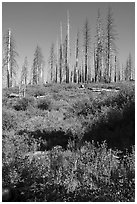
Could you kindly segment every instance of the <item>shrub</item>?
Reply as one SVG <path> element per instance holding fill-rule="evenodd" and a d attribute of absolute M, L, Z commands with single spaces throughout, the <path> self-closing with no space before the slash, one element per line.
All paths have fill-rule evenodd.
<path fill-rule="evenodd" d="M 38 99 L 37 103 L 37 107 L 40 109 L 45 110 L 50 110 L 51 108 L 52 103 L 50 99 L 46 98 L 40 98 L 42 99 Z"/>
<path fill-rule="evenodd" d="M 122 149 L 127 141 L 128 147 L 134 143 L 130 141 L 134 136 L 135 104 L 135 99 L 134 92 L 128 87 L 124 89 L 116 94 L 103 94 L 99 97 L 86 90 L 80 90 L 76 93 L 77 84 L 73 89 L 72 85 L 58 84 L 48 86 L 36 86 L 28 87 L 27 91 L 33 95 L 39 90 L 44 90 L 47 94 L 45 98 L 33 99 L 35 98 L 17 99 L 5 101 L 5 107 L 3 107 L 3 116 L 2 120 L 3 130 L 3 136 L 2 140 L 3 148 L 3 186 L 8 186 L 12 188 L 15 196 L 12 201 L 33 201 L 37 202 L 48 201 L 70 201 L 74 202 L 87 201 L 89 202 L 104 201 L 135 201 L 135 150 L 133 146 L 131 152 L 123 152 L 123 157 L 116 148 L 121 144 Z M 17 105 L 16 109 L 21 111 L 16 111 L 12 109 L 7 110 L 7 107 L 11 107 Z M 107 139 L 107 142 L 101 142 Z M 93 142 L 85 142 L 84 140 Z M 113 145 L 114 149 L 111 149 Z"/>
<path fill-rule="evenodd" d="M 27 109 L 29 102 L 30 101 L 26 98 L 20 98 L 22 99 L 17 99 L 13 105 L 13 108 L 18 111 L 22 111 L 20 110 L 25 111 Z"/>
<path fill-rule="evenodd" d="M 42 86 L 38 85 L 30 85 L 32 86 L 27 86 L 27 95 L 30 96 L 35 96 L 33 97 L 41 96 L 45 95 L 45 87 L 41 85 Z"/>
<path fill-rule="evenodd" d="M 18 129 L 18 133 L 22 134 L 23 133 L 25 132 L 37 139 L 40 138 L 42 139 L 42 143 L 41 145 L 45 146 L 44 148 L 46 149 L 47 147 L 50 148 L 58 144 L 62 145 L 64 147 L 66 146 L 69 138 L 73 137 L 73 139 L 81 139 L 83 132 L 83 130 L 80 121 L 76 120 L 78 119 L 73 117 L 72 118 L 64 119 L 64 115 L 62 112 L 58 111 L 54 111 L 52 110 L 51 112 L 47 112 L 44 117 L 38 116 L 33 117 L 26 121 L 27 122 L 22 123 L 20 129 Z M 46 146 L 44 145 L 45 141 L 47 143 Z"/>
<path fill-rule="evenodd" d="M 129 177 L 131 171 L 134 172 L 133 166 L 129 159 L 124 161 L 124 159 L 118 160 L 116 156 L 118 152 L 107 148 L 107 144 L 104 142 L 100 145 L 95 145 L 93 141 L 90 143 L 86 143 L 78 149 L 68 150 L 64 150 L 59 146 L 54 147 L 52 150 L 43 152 L 38 154 L 38 155 L 32 152 L 32 160 L 25 159 L 23 160 L 19 159 L 24 163 L 18 162 L 16 167 L 15 159 L 13 164 L 14 170 L 9 165 L 10 172 L 10 176 L 9 183 L 13 182 L 15 190 L 18 192 L 18 197 L 15 201 L 74 201 L 134 201 L 134 196 L 135 192 L 134 185 L 134 176 Z M 131 156 L 127 156 L 127 158 L 133 157 L 134 153 L 133 150 Z M 20 140 L 20 143 L 23 148 L 23 144 Z M 121 183 L 121 178 L 123 179 Z"/>
<path fill-rule="evenodd" d="M 13 110 L 9 109 L 7 109 L 3 107 L 2 114 L 2 129 L 5 130 L 16 129 L 17 127 L 17 122 L 18 124 L 17 120 L 18 121 L 16 114 L 17 113 Z"/>
<path fill-rule="evenodd" d="M 21 135 L 17 135 L 14 130 L 9 132 L 4 132 L 3 135 L 2 149 L 3 161 L 3 175 L 2 179 L 3 179 L 4 186 L 16 186 L 20 180 L 20 176 L 24 167 L 25 163 L 24 162 L 24 155 L 30 151 L 36 151 L 37 147 L 36 142 L 32 139 L 29 138 L 28 135 L 25 134 Z"/>
<path fill-rule="evenodd" d="M 67 90 L 73 89 L 74 90 L 78 88 L 78 85 L 73 83 L 68 83 L 70 84 L 65 84 L 64 88 Z"/>
<path fill-rule="evenodd" d="M 84 98 L 86 99 L 81 100 L 77 100 L 73 105 L 74 110 L 76 111 L 77 115 L 85 115 L 86 116 L 89 112 L 89 110 L 90 112 L 92 108 L 91 103 L 88 99 Z"/>
<path fill-rule="evenodd" d="M 29 108 L 27 107 L 35 107 L 36 105 L 36 99 L 35 101 L 34 97 L 26 97 L 22 98 L 12 99 L 8 100 L 7 105 L 8 108 L 12 107 L 13 108 L 17 111 L 25 111 Z"/>
<path fill-rule="evenodd" d="M 8 98 L 6 97 L 2 97 L 2 104 L 3 106 L 7 106 L 8 100 Z"/>
<path fill-rule="evenodd" d="M 45 91 L 41 89 L 37 89 L 39 90 L 35 90 L 33 95 L 34 97 L 41 96 L 45 95 Z"/>
<path fill-rule="evenodd" d="M 12 93 L 14 93 L 18 94 L 19 92 L 19 87 L 18 86 L 14 86 L 16 87 L 4 88 L 2 90 L 2 97 L 7 97 Z"/>

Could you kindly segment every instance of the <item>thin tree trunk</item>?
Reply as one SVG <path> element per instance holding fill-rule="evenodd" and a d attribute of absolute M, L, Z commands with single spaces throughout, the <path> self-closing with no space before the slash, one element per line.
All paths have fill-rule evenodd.
<path fill-rule="evenodd" d="M 12 84 L 11 79 L 12 81 L 11 76 L 11 72 L 10 61 L 11 55 L 10 57 L 10 53 L 11 39 L 11 32 L 9 28 L 8 35 L 8 65 L 7 63 L 8 68 L 6 69 L 8 69 L 7 78 L 8 82 L 7 80 L 8 89 L 11 85 L 12 87 L 12 85 L 11 82 Z"/>
<path fill-rule="evenodd" d="M 117 75 L 116 64 L 116 55 L 115 57 L 115 73 L 114 78 L 114 82 L 118 81 L 117 80 L 116 73 Z"/>
<path fill-rule="evenodd" d="M 86 46 L 85 59 L 85 82 L 87 82 L 87 68 L 88 70 L 87 63 L 88 63 L 87 60 L 87 56 L 88 58 L 87 53 L 87 48 Z"/>
<path fill-rule="evenodd" d="M 79 79 L 78 72 L 78 65 L 79 51 L 79 32 L 77 33 L 76 44 L 76 83 L 77 83 Z"/>
<path fill-rule="evenodd" d="M 55 76 L 56 74 L 56 79 L 55 80 L 57 84 L 58 71 L 58 39 L 57 41 L 57 53 L 56 66 L 56 72 Z"/>
<path fill-rule="evenodd" d="M 69 71 L 70 63 L 69 65 L 70 61 L 70 35 L 69 37 L 70 33 L 69 16 L 69 11 L 67 11 L 67 46 L 66 44 L 67 48 L 67 54 L 66 52 L 67 56 L 66 73 L 66 83 L 69 83 Z"/>
<path fill-rule="evenodd" d="M 60 23 L 60 42 L 61 40 L 60 45 L 60 71 L 59 69 L 60 73 L 60 83 L 62 83 L 62 69 L 63 55 L 63 49 L 62 45 L 63 47 L 62 42 L 62 23 Z"/>

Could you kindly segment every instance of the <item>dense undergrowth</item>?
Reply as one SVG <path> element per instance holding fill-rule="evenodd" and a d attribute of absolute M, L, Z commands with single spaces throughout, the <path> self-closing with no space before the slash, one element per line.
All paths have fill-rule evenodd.
<path fill-rule="evenodd" d="M 18 201 L 95 201 L 134 201 L 135 197 L 135 151 L 134 147 L 135 141 L 135 101 L 134 84 L 130 83 L 120 83 L 118 84 L 87 84 L 85 89 L 79 89 L 79 86 L 75 84 L 48 84 L 41 86 L 27 86 L 26 98 L 9 98 L 9 93 L 18 93 L 18 87 L 7 89 L 3 89 L 3 109 L 2 113 L 3 143 L 3 188 L 8 186 L 11 190 L 11 201 Z M 111 88 L 112 92 L 107 92 L 103 91 L 99 93 L 92 92 L 91 88 L 96 87 Z M 114 88 L 120 88 L 119 92 L 113 91 Z M 46 97 L 37 97 L 44 95 Z"/>

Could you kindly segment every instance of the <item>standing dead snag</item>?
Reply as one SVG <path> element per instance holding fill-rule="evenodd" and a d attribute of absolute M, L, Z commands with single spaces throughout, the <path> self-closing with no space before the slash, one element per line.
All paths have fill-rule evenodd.
<path fill-rule="evenodd" d="M 131 54 L 130 52 L 128 58 L 126 62 L 125 75 L 125 80 L 128 81 L 132 80 L 133 78 L 133 73 L 132 60 Z"/>
<path fill-rule="evenodd" d="M 20 82 L 19 87 L 19 96 L 20 98 L 25 97 L 26 97 L 26 93 L 27 85 L 25 84 L 21 84 Z"/>
<path fill-rule="evenodd" d="M 114 82 L 118 81 L 117 80 L 117 60 L 115 55 L 115 69 L 114 78 Z"/>
<path fill-rule="evenodd" d="M 96 34 L 95 39 L 96 37 L 96 42 L 94 46 L 94 59 L 95 75 L 95 82 L 97 82 L 101 81 L 102 76 L 103 60 L 104 44 L 104 35 L 102 22 L 100 14 L 100 10 L 98 8 L 98 13 L 96 27 Z"/>
<path fill-rule="evenodd" d="M 27 81 L 28 71 L 28 61 L 26 56 L 24 62 L 24 63 L 22 67 L 21 76 L 21 84 L 23 84 L 27 85 Z"/>
<path fill-rule="evenodd" d="M 50 53 L 50 60 L 49 58 L 50 70 L 51 75 L 50 78 L 51 82 L 53 82 L 54 78 L 54 71 L 55 59 L 54 46 L 54 45 L 52 42 Z"/>
<path fill-rule="evenodd" d="M 44 63 L 43 56 L 41 50 L 42 49 L 38 46 L 37 45 L 34 55 L 34 57 L 32 69 L 32 83 L 34 84 L 38 84 L 42 83 L 43 77 L 43 69 Z"/>
<path fill-rule="evenodd" d="M 55 81 L 57 84 L 58 80 L 58 58 L 59 60 L 58 51 L 59 51 L 58 44 L 58 40 L 57 38 L 56 49 L 56 64 L 55 77 Z"/>
<path fill-rule="evenodd" d="M 106 44 L 105 48 L 106 56 L 106 64 L 105 77 L 105 81 L 107 82 L 111 82 L 112 68 L 112 58 L 113 52 L 117 52 L 116 51 L 115 43 L 114 43 L 116 39 L 116 33 L 114 29 L 114 21 L 112 12 L 110 6 L 108 9 L 107 19 L 106 32 L 105 40 Z"/>
<path fill-rule="evenodd" d="M 74 68 L 74 83 L 77 83 L 79 80 L 79 76 L 80 74 L 78 69 L 78 65 L 79 51 L 79 32 L 77 32 L 76 45 L 76 46 L 75 50 L 76 48 L 75 53 L 76 62 Z"/>
<path fill-rule="evenodd" d="M 62 36 L 62 24 L 60 21 L 60 43 L 59 56 L 59 73 L 60 83 L 62 83 L 62 75 L 63 61 L 63 49 Z"/>
<path fill-rule="evenodd" d="M 67 34 L 65 40 L 65 54 L 64 52 L 65 56 L 65 64 L 66 78 L 66 83 L 69 83 L 69 76 L 70 62 L 70 32 L 69 17 L 69 11 L 67 11 Z"/>
<path fill-rule="evenodd" d="M 11 48 L 11 32 L 12 31 L 8 30 L 8 54 L 7 67 L 7 75 L 8 87 L 10 87 L 10 83 L 12 87 L 12 69 L 10 67 L 10 62 L 11 58 L 10 60 L 11 56 L 11 52 L 10 54 L 11 50 L 10 52 Z"/>
<path fill-rule="evenodd" d="M 16 51 L 15 41 L 13 37 L 12 33 L 10 29 L 8 29 L 8 30 L 4 36 L 3 41 L 3 56 L 4 54 L 3 61 L 3 72 L 7 71 L 6 72 L 6 74 L 7 80 L 6 78 L 7 84 L 7 86 L 8 88 L 13 86 L 13 79 L 16 75 L 17 70 L 15 69 L 19 67 L 18 66 L 17 63 L 16 58 L 18 55 L 18 53 Z"/>
<path fill-rule="evenodd" d="M 86 22 L 85 23 L 83 32 L 84 40 L 84 55 L 85 65 L 84 63 L 85 69 L 85 77 L 84 78 L 85 82 L 88 82 L 88 61 L 89 57 L 90 43 L 91 38 L 90 37 L 90 31 L 89 24 L 87 19 L 86 17 Z"/>

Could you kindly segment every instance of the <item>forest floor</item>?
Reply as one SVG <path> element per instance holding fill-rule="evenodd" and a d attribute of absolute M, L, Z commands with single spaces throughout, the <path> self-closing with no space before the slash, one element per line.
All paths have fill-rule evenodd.
<path fill-rule="evenodd" d="M 135 82 L 120 82 L 107 84 L 101 83 L 91 83 L 82 85 L 78 84 L 50 84 L 27 86 L 25 97 L 18 98 L 19 91 L 19 87 L 4 88 L 2 94 L 2 123 L 3 167 L 2 175 L 3 189 L 9 189 L 10 194 L 2 198 L 7 201 L 62 201 L 83 202 L 90 201 L 95 202 L 104 201 L 135 201 L 135 100 Z"/>

